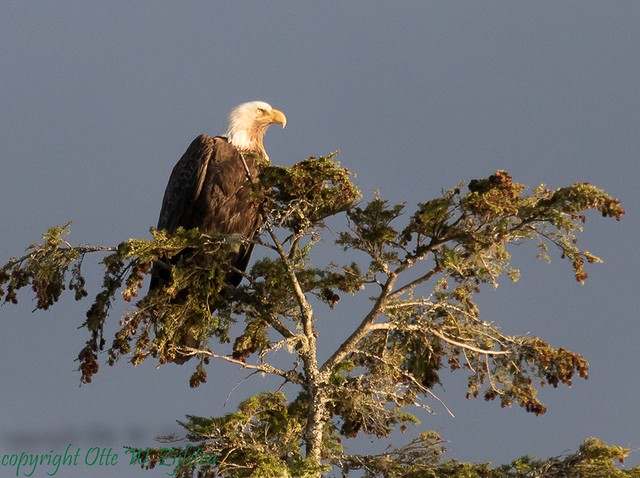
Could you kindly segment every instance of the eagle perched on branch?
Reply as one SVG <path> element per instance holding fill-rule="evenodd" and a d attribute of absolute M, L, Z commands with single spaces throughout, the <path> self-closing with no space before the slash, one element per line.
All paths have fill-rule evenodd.
<path fill-rule="evenodd" d="M 270 160 L 263 146 L 263 137 L 270 124 L 286 125 L 285 114 L 262 101 L 251 101 L 235 107 L 229 114 L 227 131 L 221 136 L 211 137 L 205 134 L 198 136 L 191 144 L 173 169 L 164 196 L 157 229 L 173 233 L 180 227 L 187 229 L 198 228 L 201 233 L 208 234 L 238 235 L 251 240 L 260 227 L 262 219 L 256 205 L 251 202 L 252 183 L 258 175 L 257 155 L 265 161 Z M 250 242 L 243 244 L 237 252 L 230 252 L 228 256 L 229 265 L 242 272 L 246 269 L 253 247 Z M 160 287 L 168 281 L 170 274 L 166 268 L 155 267 L 152 273 L 151 290 Z M 225 281 L 235 287 L 241 282 L 242 275 L 230 268 Z M 184 345 L 194 346 L 186 337 Z M 174 361 L 181 363 L 185 360 L 181 358 Z"/>

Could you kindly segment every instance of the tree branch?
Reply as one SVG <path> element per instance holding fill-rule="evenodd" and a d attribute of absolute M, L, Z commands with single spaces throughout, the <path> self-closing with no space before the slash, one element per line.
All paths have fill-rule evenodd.
<path fill-rule="evenodd" d="M 440 266 L 436 266 L 428 272 L 422 276 L 397 289 L 389 294 L 389 299 L 392 300 L 397 298 L 401 296 L 407 292 L 413 290 L 419 285 L 429 280 L 436 274 L 442 271 L 442 269 Z"/>
<path fill-rule="evenodd" d="M 288 275 L 302 316 L 302 324 L 303 331 L 308 343 L 310 357 L 316 357 L 315 340 L 312 323 L 313 319 L 312 310 L 301 287 L 290 259 L 274 232 L 269 225 L 266 229 L 269 234 L 278 253 L 285 266 Z M 317 372 L 317 362 L 315 366 Z"/>
<path fill-rule="evenodd" d="M 88 253 L 97 252 L 117 252 L 117 246 L 93 246 L 89 245 L 79 246 L 73 246 L 66 241 L 64 241 L 66 247 L 60 247 L 61 250 L 70 251 L 72 250 L 76 252 L 81 256 L 83 256 Z M 13 258 L 8 261 L 3 268 L 9 269 L 26 261 L 31 259 L 31 258 L 39 253 L 43 244 L 34 244 L 30 247 L 32 251 L 18 258 Z"/>
<path fill-rule="evenodd" d="M 182 355 L 187 356 L 203 355 L 229 362 L 234 364 L 239 365 L 243 368 L 249 369 L 280 376 L 293 383 L 299 384 L 303 384 L 303 379 L 296 371 L 286 371 L 267 364 L 258 365 L 250 364 L 226 355 L 217 354 L 210 351 L 183 346 L 178 348 Z"/>
<path fill-rule="evenodd" d="M 397 276 L 393 273 L 389 273 L 387 280 L 382 286 L 382 291 L 376 300 L 373 307 L 354 331 L 325 362 L 320 369 L 320 373 L 324 375 L 324 379 L 328 378 L 336 364 L 342 361 L 373 328 L 373 323 L 376 319 L 384 310 L 389 299 L 389 295 L 395 283 Z"/>
<path fill-rule="evenodd" d="M 437 337 L 451 345 L 457 346 L 467 350 L 486 355 L 496 356 L 499 355 L 508 355 L 512 353 L 509 351 L 500 351 L 483 349 L 458 341 L 446 336 L 440 332 L 433 328 L 428 328 L 427 330 Z M 383 323 L 373 324 L 369 326 L 368 331 L 379 330 L 412 330 L 425 331 L 423 326 L 408 324 L 403 324 L 401 325 L 387 322 Z"/>

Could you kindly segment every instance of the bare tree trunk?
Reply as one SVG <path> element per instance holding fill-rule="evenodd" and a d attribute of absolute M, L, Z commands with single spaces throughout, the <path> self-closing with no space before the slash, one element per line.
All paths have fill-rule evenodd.
<path fill-rule="evenodd" d="M 322 461 L 322 447 L 324 428 L 327 413 L 325 392 L 315 383 L 311 383 L 309 389 L 309 407 L 307 423 L 305 432 L 306 452 L 306 457 L 313 457 L 319 466 Z M 316 476 L 321 477 L 320 471 Z"/>

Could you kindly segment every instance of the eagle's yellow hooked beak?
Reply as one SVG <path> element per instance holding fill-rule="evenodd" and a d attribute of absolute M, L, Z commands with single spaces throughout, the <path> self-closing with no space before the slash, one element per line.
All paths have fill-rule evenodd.
<path fill-rule="evenodd" d="M 287 120 L 286 117 L 282 111 L 276 109 L 272 109 L 271 115 L 271 119 L 270 123 L 273 124 L 281 124 L 284 130 L 285 126 L 286 128 L 286 124 Z"/>

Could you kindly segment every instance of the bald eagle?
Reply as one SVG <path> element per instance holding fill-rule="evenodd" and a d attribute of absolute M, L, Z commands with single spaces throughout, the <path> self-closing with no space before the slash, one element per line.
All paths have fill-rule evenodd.
<path fill-rule="evenodd" d="M 221 136 L 211 137 L 205 134 L 198 136 L 191 144 L 173 169 L 164 196 L 157 229 L 173 233 L 180 227 L 187 229 L 197 228 L 204 234 L 234 234 L 252 240 L 263 222 L 256 205 L 251 202 L 252 182 L 258 175 L 257 155 L 266 161 L 270 160 L 263 146 L 263 137 L 270 124 L 286 125 L 286 117 L 282 112 L 261 101 L 251 101 L 238 106 L 229 113 L 227 131 Z M 249 241 L 243 244 L 237 252 L 229 252 L 228 259 L 229 271 L 224 279 L 227 284 L 236 287 L 243 278 L 240 272 L 246 269 L 254 245 Z M 166 267 L 153 267 L 150 290 L 163 286 L 171 276 Z M 197 346 L 186 332 L 181 343 L 193 347 Z M 183 363 L 187 358 L 178 357 L 174 362 Z"/>

